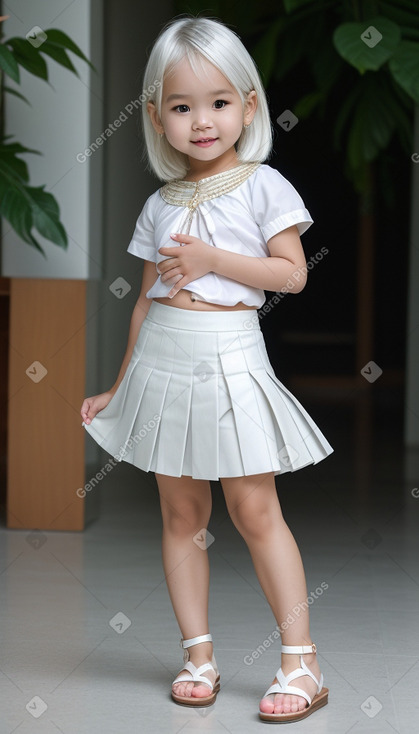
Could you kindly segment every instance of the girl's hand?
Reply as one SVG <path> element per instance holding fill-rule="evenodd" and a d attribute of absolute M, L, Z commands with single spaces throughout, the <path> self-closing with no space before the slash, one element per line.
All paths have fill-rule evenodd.
<path fill-rule="evenodd" d="M 98 412 L 104 409 L 108 404 L 112 398 L 115 392 L 108 391 L 101 394 L 91 397 L 85 399 L 82 405 L 81 411 L 81 415 L 85 424 L 89 425 Z"/>
<path fill-rule="evenodd" d="M 177 294 L 184 286 L 193 281 L 212 271 L 213 267 L 213 262 L 214 248 L 196 237 L 184 234 L 171 234 L 172 239 L 185 245 L 182 247 L 163 247 L 159 248 L 158 252 L 170 258 L 158 263 L 158 268 L 161 275 L 162 282 L 167 282 L 173 278 L 177 278 L 176 283 L 168 295 L 169 299 Z"/>

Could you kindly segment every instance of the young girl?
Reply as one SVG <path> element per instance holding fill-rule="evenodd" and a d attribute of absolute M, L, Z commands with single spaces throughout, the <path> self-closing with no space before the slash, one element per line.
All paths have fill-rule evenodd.
<path fill-rule="evenodd" d="M 304 286 L 307 271 L 300 236 L 313 222 L 298 193 L 280 173 L 264 163 L 272 147 L 272 131 L 266 99 L 255 64 L 237 36 L 220 22 L 204 18 L 184 17 L 172 21 L 161 33 L 152 49 L 145 73 L 144 88 L 151 96 L 143 111 L 143 126 L 150 167 L 165 184 L 146 200 L 127 251 L 145 260 L 141 289 L 132 317 L 127 348 L 117 380 L 108 392 L 84 400 L 81 412 L 86 430 L 106 451 L 147 471 L 155 471 L 163 519 L 163 563 L 170 597 L 181 632 L 185 666 L 172 684 L 172 700 L 187 706 L 212 705 L 221 686 L 208 625 L 209 566 L 205 531 L 211 514 L 211 480 L 220 480 L 231 519 L 247 543 L 260 582 L 281 632 L 281 666 L 259 705 L 261 720 L 284 722 L 299 720 L 327 703 L 328 691 L 324 686 L 310 633 L 306 583 L 300 553 L 280 510 L 274 476 L 319 462 L 334 450 L 297 399 L 278 380 L 269 361 L 257 313 L 265 300 L 264 290 L 298 293 Z M 283 624 L 295 606 L 303 610 L 291 625 Z"/>

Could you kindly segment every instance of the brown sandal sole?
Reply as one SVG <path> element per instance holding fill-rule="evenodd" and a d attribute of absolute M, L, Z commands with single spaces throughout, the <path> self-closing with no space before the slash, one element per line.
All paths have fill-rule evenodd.
<path fill-rule="evenodd" d="M 197 697 L 193 697 L 177 696 L 172 690 L 171 695 L 172 699 L 178 704 L 192 707 L 200 707 L 212 705 L 215 702 L 216 696 L 220 689 L 220 676 L 218 676 L 215 681 L 213 690 L 210 696 L 201 698 Z"/>
<path fill-rule="evenodd" d="M 320 708 L 324 706 L 328 703 L 328 698 L 329 688 L 323 687 L 319 694 L 316 694 L 313 698 L 312 703 L 302 711 L 291 713 L 277 714 L 271 713 L 273 714 L 264 713 L 259 711 L 260 719 L 266 722 L 277 723 L 289 723 L 301 720 L 307 717 Z"/>

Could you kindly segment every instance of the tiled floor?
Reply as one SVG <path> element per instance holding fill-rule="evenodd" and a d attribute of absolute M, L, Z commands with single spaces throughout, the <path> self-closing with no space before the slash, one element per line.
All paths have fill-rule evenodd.
<path fill-rule="evenodd" d="M 265 724 L 258 719 L 258 702 L 273 678 L 280 661 L 278 640 L 249 667 L 244 660 L 275 629 L 275 621 L 258 583 L 246 545 L 227 514 L 220 483 L 213 483 L 213 512 L 209 529 L 216 539 L 208 549 L 211 564 L 210 625 L 222 686 L 214 707 L 194 709 L 177 706 L 170 698 L 171 682 L 182 667 L 180 633 L 170 603 L 161 562 L 161 517 L 155 478 L 124 463 L 116 467 L 94 491 L 100 494 L 101 514 L 83 533 L 33 532 L 0 529 L 1 577 L 0 734 L 58 734 L 111 734 L 211 732 L 219 734 L 263 731 Z M 330 692 L 328 705 L 291 729 L 294 734 L 411 733 L 419 730 L 419 631 L 419 567 L 418 560 L 419 474 L 413 451 L 408 456 L 401 445 L 402 421 L 396 398 L 384 396 L 374 405 L 356 398 L 349 403 L 303 401 L 335 448 L 335 453 L 321 464 L 276 479 L 284 515 L 298 542 L 304 562 L 309 593 L 324 583 L 328 587 L 311 606 L 311 634 L 317 645 L 320 665 Z"/>

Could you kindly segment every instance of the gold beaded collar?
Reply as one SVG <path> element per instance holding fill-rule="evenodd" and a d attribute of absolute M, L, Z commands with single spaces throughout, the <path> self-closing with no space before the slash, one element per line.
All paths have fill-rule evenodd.
<path fill-rule="evenodd" d="M 231 169 L 202 179 L 198 181 L 186 181 L 179 179 L 169 182 L 160 189 L 160 193 L 163 199 L 168 203 L 189 208 L 191 218 L 197 206 L 204 202 L 218 197 L 233 190 L 243 183 L 259 166 L 260 162 L 253 162 L 251 163 L 243 163 Z"/>

